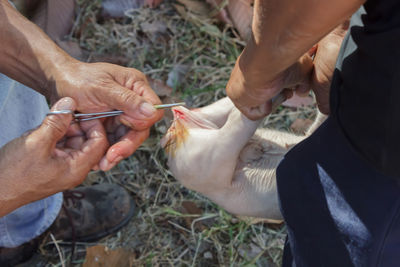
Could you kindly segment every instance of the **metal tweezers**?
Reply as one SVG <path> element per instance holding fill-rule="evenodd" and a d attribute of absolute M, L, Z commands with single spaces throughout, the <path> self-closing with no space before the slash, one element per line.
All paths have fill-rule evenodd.
<path fill-rule="evenodd" d="M 74 120 L 75 122 L 79 122 L 102 118 L 116 116 L 123 114 L 123 111 L 119 110 L 105 112 L 89 113 L 74 113 L 74 111 L 70 110 L 61 110 L 57 111 L 47 112 L 46 116 L 50 115 L 65 114 L 71 114 L 74 116 Z M 184 101 L 179 103 L 166 104 L 154 105 L 155 110 L 156 109 L 160 109 L 173 107 L 177 106 L 181 106 L 185 105 Z"/>

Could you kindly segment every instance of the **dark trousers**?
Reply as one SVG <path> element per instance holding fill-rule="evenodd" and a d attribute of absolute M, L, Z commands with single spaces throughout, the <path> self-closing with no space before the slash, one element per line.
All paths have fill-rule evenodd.
<path fill-rule="evenodd" d="M 334 117 L 330 117 L 313 135 L 296 146 L 288 153 L 280 164 L 277 171 L 277 180 L 281 209 L 287 225 L 288 235 L 284 253 L 283 266 L 333 266 L 337 267 L 348 266 L 400 266 L 400 188 L 398 180 L 384 175 L 372 167 L 360 157 L 353 149 L 342 132 Z"/>

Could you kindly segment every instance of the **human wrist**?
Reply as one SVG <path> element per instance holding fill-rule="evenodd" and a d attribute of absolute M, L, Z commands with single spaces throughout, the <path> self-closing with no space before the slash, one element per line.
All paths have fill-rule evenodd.
<path fill-rule="evenodd" d="M 62 51 L 59 51 L 50 57 L 46 57 L 44 67 L 45 78 L 42 84 L 42 89 L 46 97 L 50 102 L 54 102 L 65 95 L 61 90 L 61 85 L 65 79 L 69 79 L 67 77 L 72 75 L 71 71 L 77 68 L 77 64 L 79 61 L 73 58 L 66 53 L 60 49 Z"/>
<path fill-rule="evenodd" d="M 16 169 L 13 163 L 13 157 L 15 153 L 14 145 L 18 143 L 22 145 L 23 141 L 20 137 L 8 143 L 2 147 L 0 147 L 0 169 L 2 170 L 0 173 L 0 218 L 21 206 L 27 203 L 26 198 L 27 192 L 29 187 L 22 181 L 27 175 L 18 175 L 19 168 Z"/>
<path fill-rule="evenodd" d="M 237 61 L 237 65 L 241 72 L 248 89 L 257 91 L 262 88 L 274 81 L 279 74 L 284 70 L 281 65 L 276 63 L 276 55 L 278 52 L 273 49 L 267 49 L 260 44 L 257 44 L 254 40 L 250 40 L 243 51 L 239 57 Z"/>

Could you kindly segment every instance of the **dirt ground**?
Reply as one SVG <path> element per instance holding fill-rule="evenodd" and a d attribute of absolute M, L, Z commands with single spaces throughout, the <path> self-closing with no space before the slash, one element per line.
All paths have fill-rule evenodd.
<path fill-rule="evenodd" d="M 119 232 L 102 240 L 98 244 L 78 243 L 71 260 L 71 244 L 52 240 L 49 236 L 42 244 L 41 253 L 30 266 L 81 266 L 85 260 L 87 248 L 97 245 L 106 246 L 108 251 L 117 251 L 116 258 L 127 260 L 114 266 L 280 266 L 286 226 L 263 223 L 252 224 L 248 221 L 241 220 L 225 211 L 195 192 L 183 188 L 174 178 L 166 165 L 166 157 L 158 142 L 170 125 L 171 116 L 167 114 L 165 119 L 156 124 L 153 128 L 150 137 L 135 153 L 108 172 L 92 172 L 83 184 L 104 183 L 116 183 L 127 189 L 135 200 L 137 207 L 137 213 L 130 223 Z M 198 14 L 189 11 L 174 1 L 165 1 L 157 8 L 141 8 L 127 11 L 123 18 L 106 18 L 101 13 L 101 1 L 77 0 L 76 17 L 73 28 L 67 37 L 67 41 L 78 44 L 80 56 L 89 62 L 98 61 L 106 61 L 136 68 L 142 71 L 156 81 L 163 102 L 185 101 L 189 107 L 198 107 L 206 105 L 225 96 L 224 89 L 236 59 L 245 45 L 234 28 L 202 14 Z M 288 131 L 296 118 L 312 119 L 315 114 L 315 107 L 297 108 L 280 108 L 263 122 L 263 126 Z M 91 266 L 112 266 L 107 264 Z"/>

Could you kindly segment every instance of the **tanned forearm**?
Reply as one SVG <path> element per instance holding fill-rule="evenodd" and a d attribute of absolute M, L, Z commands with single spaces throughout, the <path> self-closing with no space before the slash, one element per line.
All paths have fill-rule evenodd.
<path fill-rule="evenodd" d="M 251 39 L 242 54 L 239 62 L 242 70 L 245 76 L 250 75 L 253 80 L 256 77 L 262 77 L 263 81 L 273 80 L 275 76 L 285 70 L 306 52 L 324 36 L 354 13 L 366 0 L 255 0 L 253 24 L 252 29 L 253 35 Z"/>
<path fill-rule="evenodd" d="M 52 93 L 48 82 L 53 80 L 54 70 L 61 66 L 67 61 L 72 59 L 62 50 L 38 27 L 25 18 L 9 4 L 7 0 L 0 0 L 0 38 L 1 42 L 0 51 L 0 72 L 34 89 L 50 99 Z"/>

